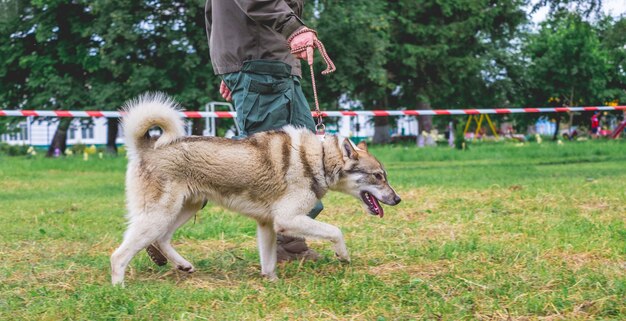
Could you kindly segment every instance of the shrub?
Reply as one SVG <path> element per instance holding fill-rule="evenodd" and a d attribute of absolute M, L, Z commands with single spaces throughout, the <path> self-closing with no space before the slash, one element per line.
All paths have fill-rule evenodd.
<path fill-rule="evenodd" d="M 82 155 L 85 149 L 86 149 L 86 145 L 82 144 L 78 143 L 80 144 L 75 144 L 70 147 L 70 148 L 74 155 Z"/>
<path fill-rule="evenodd" d="M 465 139 L 464 132 L 464 128 L 465 124 L 463 122 L 459 122 L 456 126 L 454 134 L 454 144 L 456 149 L 460 149 L 461 150 L 468 147 Z"/>
<path fill-rule="evenodd" d="M 12 156 L 24 156 L 28 154 L 28 152 L 29 146 L 25 145 L 10 145 L 6 143 L 0 143 L 0 153 L 1 155 Z"/>

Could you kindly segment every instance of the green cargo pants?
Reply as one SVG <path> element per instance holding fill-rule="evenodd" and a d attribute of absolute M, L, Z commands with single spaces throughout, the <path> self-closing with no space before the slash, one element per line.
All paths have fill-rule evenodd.
<path fill-rule="evenodd" d="M 302 90 L 299 77 L 291 75 L 291 66 L 279 61 L 261 60 L 252 60 L 244 63 L 241 71 L 222 75 L 222 79 L 230 90 L 237 115 L 236 120 L 240 129 L 239 138 L 245 137 L 254 133 L 281 128 L 286 125 L 291 124 L 297 127 L 305 127 L 312 131 L 316 129 L 308 104 Z M 319 200 L 308 216 L 314 218 L 324 209 L 322 204 Z"/>

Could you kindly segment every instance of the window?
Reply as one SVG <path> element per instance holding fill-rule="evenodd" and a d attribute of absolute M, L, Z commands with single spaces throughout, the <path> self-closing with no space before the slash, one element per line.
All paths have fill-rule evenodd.
<path fill-rule="evenodd" d="M 81 135 L 83 139 L 93 139 L 94 137 L 94 131 L 93 127 L 88 127 L 84 126 L 82 127 L 81 128 Z"/>
<path fill-rule="evenodd" d="M 23 140 L 27 140 L 29 139 L 29 135 L 28 128 L 27 124 L 22 124 L 20 125 L 21 131 L 21 133 Z"/>
<path fill-rule="evenodd" d="M 69 132 L 69 139 L 75 139 L 76 133 L 76 128 L 74 127 L 70 127 Z"/>

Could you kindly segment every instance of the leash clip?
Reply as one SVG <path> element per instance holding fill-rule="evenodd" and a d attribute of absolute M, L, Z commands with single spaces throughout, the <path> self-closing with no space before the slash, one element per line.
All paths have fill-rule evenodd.
<path fill-rule="evenodd" d="M 324 124 L 320 122 L 314 127 L 316 127 L 316 131 L 315 132 L 317 137 L 323 142 L 325 139 L 325 126 Z"/>

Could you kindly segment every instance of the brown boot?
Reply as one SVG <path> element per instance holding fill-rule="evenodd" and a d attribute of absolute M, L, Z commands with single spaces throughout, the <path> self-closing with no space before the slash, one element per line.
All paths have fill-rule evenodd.
<path fill-rule="evenodd" d="M 277 234 L 277 261 L 282 262 L 296 260 L 308 260 L 315 261 L 321 258 L 319 254 L 308 247 L 303 238 L 298 238 Z"/>
<path fill-rule="evenodd" d="M 147 252 L 150 258 L 156 265 L 160 266 L 164 266 L 168 261 L 167 259 L 161 252 L 155 244 L 150 244 L 146 249 Z"/>

